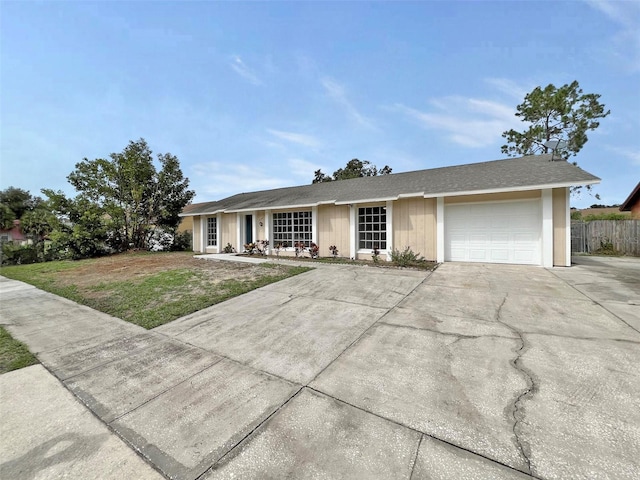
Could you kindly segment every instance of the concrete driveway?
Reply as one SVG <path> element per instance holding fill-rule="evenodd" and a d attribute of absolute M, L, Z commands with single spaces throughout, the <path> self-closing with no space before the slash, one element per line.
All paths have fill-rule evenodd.
<path fill-rule="evenodd" d="M 433 273 L 353 267 L 325 267 L 291 278 L 193 314 L 149 332 L 16 282 L 2 282 L 2 320 L 77 397 L 160 472 L 171 478 L 388 478 L 409 479 L 489 478 L 636 478 L 640 467 L 640 340 L 637 298 L 640 260 L 619 259 L 565 269 L 471 264 L 443 264 Z M 17 462 L 2 452 L 0 462 Z"/>

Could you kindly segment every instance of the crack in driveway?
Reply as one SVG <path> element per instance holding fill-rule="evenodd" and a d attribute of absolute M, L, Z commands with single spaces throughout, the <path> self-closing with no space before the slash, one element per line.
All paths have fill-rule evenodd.
<path fill-rule="evenodd" d="M 512 413 L 514 421 L 512 430 L 516 444 L 520 451 L 527 465 L 527 474 L 534 475 L 533 468 L 530 458 L 530 449 L 522 440 L 518 432 L 519 428 L 519 424 L 523 422 L 525 415 L 522 409 L 522 403 L 526 398 L 530 398 L 534 395 L 538 388 L 531 373 L 522 364 L 522 357 L 528 348 L 523 332 L 502 320 L 501 313 L 503 307 L 507 300 L 508 294 L 506 294 L 497 311 L 496 316 L 496 321 L 508 328 L 517 335 L 522 345 L 515 351 L 516 357 L 510 362 L 517 371 L 521 373 L 527 383 L 527 387 L 518 395 L 508 408 Z"/>

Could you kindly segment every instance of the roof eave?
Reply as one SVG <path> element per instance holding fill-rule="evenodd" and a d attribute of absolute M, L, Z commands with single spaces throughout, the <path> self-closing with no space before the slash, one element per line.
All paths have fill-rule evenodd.
<path fill-rule="evenodd" d="M 620 211 L 631 211 L 632 204 L 634 199 L 639 195 L 640 195 L 640 181 L 635 188 L 631 193 L 627 199 L 623 202 L 619 208 Z"/>
<path fill-rule="evenodd" d="M 306 208 L 315 207 L 321 205 L 345 205 L 392 201 L 398 200 L 402 198 L 420 197 L 428 198 L 503 193 L 518 191 L 527 191 L 558 188 L 566 188 L 578 185 L 590 185 L 597 184 L 602 181 L 596 177 L 591 180 L 584 180 L 547 184 L 527 185 L 516 187 L 505 187 L 489 189 L 427 193 L 423 192 L 405 193 L 392 196 L 367 198 L 363 199 L 329 200 L 324 200 L 316 202 L 296 204 L 263 206 L 259 206 L 237 209 L 225 209 L 225 208 L 201 212 L 191 212 L 178 214 L 182 217 L 208 215 L 214 215 L 220 213 L 241 213 L 252 212 L 258 210 L 283 210 L 297 208 Z M 628 200 L 632 198 L 634 194 L 632 193 Z M 634 193 L 639 189 L 640 185 Z"/>
<path fill-rule="evenodd" d="M 424 195 L 424 198 L 431 198 L 455 196 L 475 195 L 482 194 L 504 193 L 518 191 L 527 191 L 558 188 L 566 188 L 578 185 L 591 185 L 601 183 L 599 178 L 594 180 L 575 182 L 565 182 L 550 184 L 529 185 L 517 187 L 509 187 L 478 190 L 460 191 L 429 193 Z"/>

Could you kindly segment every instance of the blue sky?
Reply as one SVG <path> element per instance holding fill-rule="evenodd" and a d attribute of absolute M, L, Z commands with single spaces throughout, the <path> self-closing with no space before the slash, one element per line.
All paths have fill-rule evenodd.
<path fill-rule="evenodd" d="M 129 141 L 144 137 L 154 152 L 176 154 L 200 201 L 214 200 L 240 192 L 310 183 L 317 168 L 329 174 L 355 157 L 399 172 L 503 158 L 501 132 L 521 126 L 514 109 L 532 88 L 552 83 L 559 86 L 577 79 L 586 93 L 598 93 L 611 112 L 576 158 L 581 167 L 602 178 L 599 201 L 587 194 L 572 200 L 573 206 L 623 202 L 640 178 L 640 2 L 577 1 L 565 2 L 261 2 L 0 2 L 0 189 L 12 185 L 37 193 L 44 187 L 75 193 L 65 179 L 77 162 L 121 151 Z"/>

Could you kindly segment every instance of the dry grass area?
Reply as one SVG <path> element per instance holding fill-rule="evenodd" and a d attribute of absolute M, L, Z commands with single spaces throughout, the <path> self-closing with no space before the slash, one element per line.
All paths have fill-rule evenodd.
<path fill-rule="evenodd" d="M 134 252 L 107 257 L 73 262 L 69 261 L 5 267 L 0 270 L 1 275 L 32 284 L 38 287 L 147 328 L 153 328 L 193 312 L 260 287 L 306 271 L 307 268 L 270 264 L 251 264 L 194 259 L 190 252 L 171 252 L 163 253 Z"/>
<path fill-rule="evenodd" d="M 58 280 L 61 285 L 75 285 L 80 288 L 88 288 L 105 283 L 120 281 L 128 281 L 136 283 L 159 273 L 184 269 L 200 272 L 208 278 L 212 284 L 223 282 L 230 279 L 242 280 L 255 278 L 264 272 L 264 268 L 256 268 L 256 265 L 227 262 L 218 262 L 192 258 L 193 254 L 189 252 L 174 252 L 160 253 L 132 252 L 102 258 L 77 262 L 77 268 L 62 271 L 58 273 Z"/>

